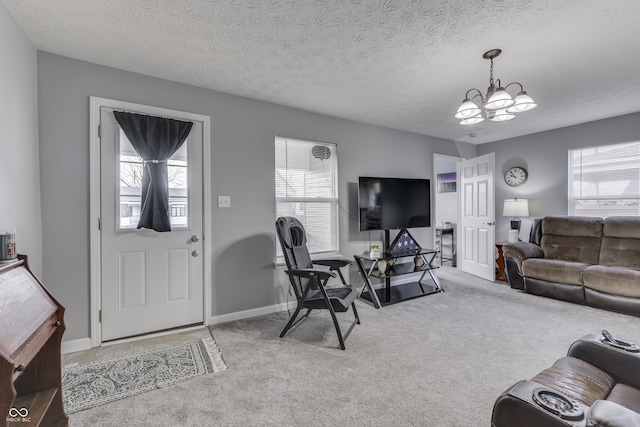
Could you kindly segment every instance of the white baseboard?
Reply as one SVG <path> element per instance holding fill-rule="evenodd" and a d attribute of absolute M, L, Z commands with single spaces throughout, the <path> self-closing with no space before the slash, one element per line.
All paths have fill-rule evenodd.
<path fill-rule="evenodd" d="M 214 316 L 210 317 L 207 325 L 213 325 L 231 321 L 239 320 L 254 317 L 273 313 L 281 311 L 287 310 L 287 303 L 276 304 L 275 305 L 246 310 L 237 312 Z M 295 300 L 294 303 L 295 306 Z"/>
<path fill-rule="evenodd" d="M 83 338 L 79 339 L 66 341 L 63 341 L 61 345 L 61 353 L 64 354 L 70 353 L 87 350 L 91 348 L 91 338 Z"/>
<path fill-rule="evenodd" d="M 210 317 L 208 320 L 207 325 L 212 325 L 259 316 L 287 310 L 287 303 L 283 302 L 275 305 L 257 308 Z M 62 342 L 62 354 L 64 354 L 91 349 L 91 338 L 83 338 L 81 339 L 71 340 Z M 291 303 L 295 306 L 295 300 Z M 149 338 L 150 336 L 141 337 L 143 338 Z"/>

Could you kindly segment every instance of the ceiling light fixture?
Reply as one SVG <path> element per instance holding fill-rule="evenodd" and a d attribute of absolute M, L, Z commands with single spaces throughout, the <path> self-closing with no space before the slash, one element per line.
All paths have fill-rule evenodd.
<path fill-rule="evenodd" d="M 489 121 L 496 122 L 508 121 L 514 119 L 518 113 L 530 110 L 538 106 L 528 94 L 524 91 L 522 84 L 515 82 L 509 83 L 503 88 L 499 79 L 494 82 L 493 73 L 493 59 L 501 54 L 501 49 L 493 49 L 483 53 L 483 58 L 491 60 L 489 85 L 485 97 L 479 89 L 473 88 L 468 90 L 462 103 L 454 117 L 461 120 L 460 124 L 465 125 L 471 125 L 479 123 L 485 120 L 482 114 L 483 109 L 486 117 Z M 518 85 L 520 89 L 514 100 L 506 90 L 509 86 Z M 477 92 L 471 98 L 470 95 L 473 91 Z M 479 103 L 474 101 L 479 97 Z"/>

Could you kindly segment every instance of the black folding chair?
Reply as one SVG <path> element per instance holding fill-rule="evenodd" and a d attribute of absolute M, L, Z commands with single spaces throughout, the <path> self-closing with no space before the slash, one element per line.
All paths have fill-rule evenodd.
<path fill-rule="evenodd" d="M 276 230 L 282 249 L 287 267 L 286 271 L 297 299 L 297 307 L 280 335 L 281 339 L 286 333 L 309 316 L 310 312 L 315 309 L 324 309 L 329 310 L 338 336 L 341 350 L 346 348 L 344 342 L 356 324 L 360 323 L 356 307 L 354 302 L 357 296 L 357 290 L 352 286 L 347 284 L 340 270 L 341 268 L 352 263 L 347 260 L 339 259 L 311 260 L 307 247 L 306 233 L 302 224 L 299 220 L 293 217 L 279 217 L 276 222 Z M 352 306 L 355 320 L 343 336 L 335 312 L 345 312 Z M 327 285 L 328 279 L 337 277 L 334 271 L 338 273 L 343 284 Z M 329 271 L 314 269 L 313 264 L 329 267 Z M 303 316 L 296 321 L 297 316 L 303 308 L 307 310 Z"/>

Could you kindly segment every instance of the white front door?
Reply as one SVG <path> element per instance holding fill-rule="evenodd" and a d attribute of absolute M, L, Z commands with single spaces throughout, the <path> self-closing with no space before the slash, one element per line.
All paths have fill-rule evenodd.
<path fill-rule="evenodd" d="M 116 121 L 111 108 L 100 107 L 101 142 L 100 154 L 101 226 L 101 287 L 102 341 L 106 341 L 203 322 L 203 259 L 202 255 L 203 209 L 203 180 L 202 175 L 203 123 L 195 121 L 187 140 L 168 162 L 169 176 L 169 197 L 172 231 L 164 232 L 136 228 L 140 209 L 140 183 L 143 164 Z"/>
<path fill-rule="evenodd" d="M 461 226 L 459 230 L 460 248 L 459 258 L 462 270 L 490 281 L 495 281 L 495 265 L 494 261 L 495 231 L 494 152 L 485 155 L 462 161 L 460 168 L 460 210 Z"/>

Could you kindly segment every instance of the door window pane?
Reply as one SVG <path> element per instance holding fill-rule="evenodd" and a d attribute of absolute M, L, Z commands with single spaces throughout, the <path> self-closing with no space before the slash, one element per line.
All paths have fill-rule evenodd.
<path fill-rule="evenodd" d="M 119 165 L 119 221 L 118 226 L 119 230 L 136 230 L 140 214 L 142 176 L 144 165 L 143 161 L 137 154 L 123 131 L 119 129 L 120 160 Z M 189 225 L 188 221 L 189 205 L 188 195 L 187 140 L 175 154 L 167 161 L 168 173 L 169 203 L 170 220 L 172 228 L 187 228 Z"/>

